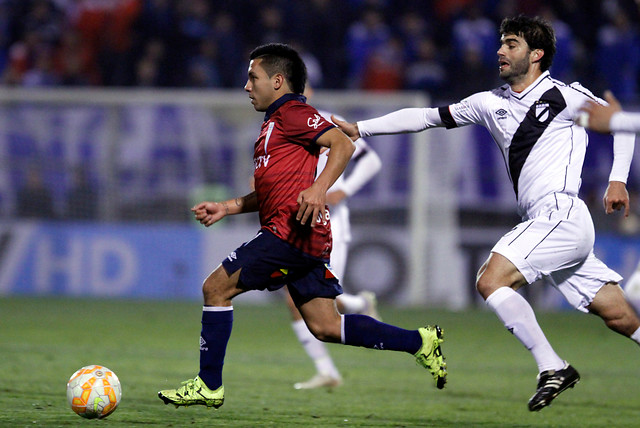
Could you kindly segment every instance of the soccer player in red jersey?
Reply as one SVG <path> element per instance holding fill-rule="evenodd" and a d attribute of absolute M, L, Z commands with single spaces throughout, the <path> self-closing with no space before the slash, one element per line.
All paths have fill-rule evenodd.
<path fill-rule="evenodd" d="M 255 190 L 247 195 L 220 202 L 203 202 L 192 207 L 196 220 L 208 227 L 228 215 L 259 211 L 261 229 L 256 236 L 236 249 L 208 276 L 203 285 L 204 302 L 200 343 L 200 371 L 196 377 L 183 383 L 180 388 L 160 391 L 159 396 L 164 402 L 180 406 L 199 404 L 219 408 L 225 400 L 222 373 L 225 352 L 233 324 L 233 298 L 249 290 L 277 290 L 286 285 L 308 328 L 318 340 L 375 349 L 401 351 L 413 354 L 419 364 L 430 371 L 438 388 L 443 388 L 446 381 L 446 365 L 441 351 L 442 331 L 438 326 L 429 326 L 415 330 L 405 330 L 359 314 L 340 315 L 336 309 L 335 298 L 343 292 L 338 280 L 330 271 L 329 262 L 332 242 L 329 211 L 325 204 L 327 191 L 344 170 L 354 150 L 352 141 L 308 104 L 303 94 L 306 81 L 306 66 L 296 51 L 285 44 L 267 44 L 257 48 L 251 53 L 247 82 L 245 86 L 255 110 L 266 113 L 262 128 L 254 147 Z M 314 177 L 321 147 L 331 148 L 323 173 Z"/>

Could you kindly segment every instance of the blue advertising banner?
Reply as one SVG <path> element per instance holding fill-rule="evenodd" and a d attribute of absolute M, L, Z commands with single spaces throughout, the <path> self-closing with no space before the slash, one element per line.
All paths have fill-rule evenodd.
<path fill-rule="evenodd" d="M 205 228 L 199 225 L 174 223 L 155 223 L 119 224 L 84 222 L 0 222 L 0 295 L 47 295 L 160 299 L 179 299 L 202 300 L 201 286 L 204 279 L 230 252 L 253 237 L 258 230 L 257 225 L 226 225 L 219 227 Z M 401 286 L 407 281 L 402 275 L 405 270 L 403 263 L 408 260 L 408 235 L 393 227 L 365 228 L 355 227 L 350 256 L 350 266 L 343 281 L 351 293 L 366 289 L 375 291 L 384 301 L 406 304 L 408 300 L 407 290 Z M 598 257 L 626 278 L 635 270 L 640 258 L 640 239 L 612 234 L 597 234 L 595 252 Z M 569 308 L 562 296 L 553 289 L 540 304 L 547 308 Z M 279 297 L 271 293 L 253 292 L 242 296 L 243 299 L 258 301 Z M 472 303 L 476 295 L 474 283 L 464 284 L 470 290 Z M 478 268 L 475 264 L 467 267 L 472 273 Z M 492 245 L 492 240 L 487 242 L 487 253 Z M 375 266 L 375 276 L 371 276 L 371 266 Z M 377 236 L 384 236 L 383 240 L 371 240 Z"/>
<path fill-rule="evenodd" d="M 0 251 L 0 294 L 53 294 L 79 296 L 166 298 L 201 298 L 202 269 L 201 262 L 202 234 L 195 228 L 185 225 L 116 225 L 92 223 L 44 223 L 20 223 L 2 228 Z"/>

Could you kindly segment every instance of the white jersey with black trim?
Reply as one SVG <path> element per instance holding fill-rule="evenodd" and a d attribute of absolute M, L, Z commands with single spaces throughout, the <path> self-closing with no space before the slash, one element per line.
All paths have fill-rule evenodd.
<path fill-rule="evenodd" d="M 574 118 L 587 99 L 602 101 L 578 83 L 567 85 L 550 77 L 549 72 L 545 72 L 521 93 L 514 92 L 508 84 L 493 90 L 477 93 L 447 107 L 418 109 L 404 109 L 376 119 L 358 122 L 358 128 L 361 136 L 403 132 L 414 132 L 437 126 L 451 128 L 472 124 L 478 124 L 486 127 L 502 152 L 507 170 L 516 194 L 519 214 L 526 219 L 537 203 L 546 196 L 555 192 L 577 195 L 581 184 L 581 175 L 588 139 L 585 129 L 574 122 Z M 616 140 L 627 138 L 625 153 L 614 166 L 610 180 L 622 181 L 626 183 L 633 151 L 633 136 L 616 134 Z"/>
<path fill-rule="evenodd" d="M 509 175 L 517 196 L 519 214 L 525 216 L 543 196 L 557 192 L 577 196 L 581 182 L 581 174 L 588 141 L 586 131 L 574 123 L 573 119 L 585 100 L 595 98 L 588 90 L 576 84 L 566 85 L 553 79 L 546 71 L 522 93 L 515 93 L 508 84 L 492 91 L 475 94 L 440 111 L 443 122 L 449 127 L 476 123 L 487 127 L 503 154 Z"/>

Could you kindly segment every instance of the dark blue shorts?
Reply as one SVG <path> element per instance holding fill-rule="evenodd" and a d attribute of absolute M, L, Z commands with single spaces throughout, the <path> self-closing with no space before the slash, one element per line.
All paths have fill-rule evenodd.
<path fill-rule="evenodd" d="M 328 262 L 310 256 L 293 247 L 269 231 L 262 229 L 253 239 L 245 243 L 230 254 L 221 264 L 229 275 L 242 268 L 239 280 L 239 287 L 246 290 L 264 290 L 275 291 L 287 284 L 294 302 L 301 304 L 315 297 L 335 298 L 343 292 L 338 280 L 332 273 L 328 267 Z"/>

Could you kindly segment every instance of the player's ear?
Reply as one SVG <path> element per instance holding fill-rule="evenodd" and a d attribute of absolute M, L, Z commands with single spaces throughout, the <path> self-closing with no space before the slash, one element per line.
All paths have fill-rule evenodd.
<path fill-rule="evenodd" d="M 532 62 L 539 62 L 542 58 L 544 55 L 544 51 L 541 49 L 534 49 L 532 52 Z"/>
<path fill-rule="evenodd" d="M 279 90 L 284 84 L 285 80 L 284 76 L 280 73 L 276 73 L 272 78 L 273 86 L 275 90 Z"/>

